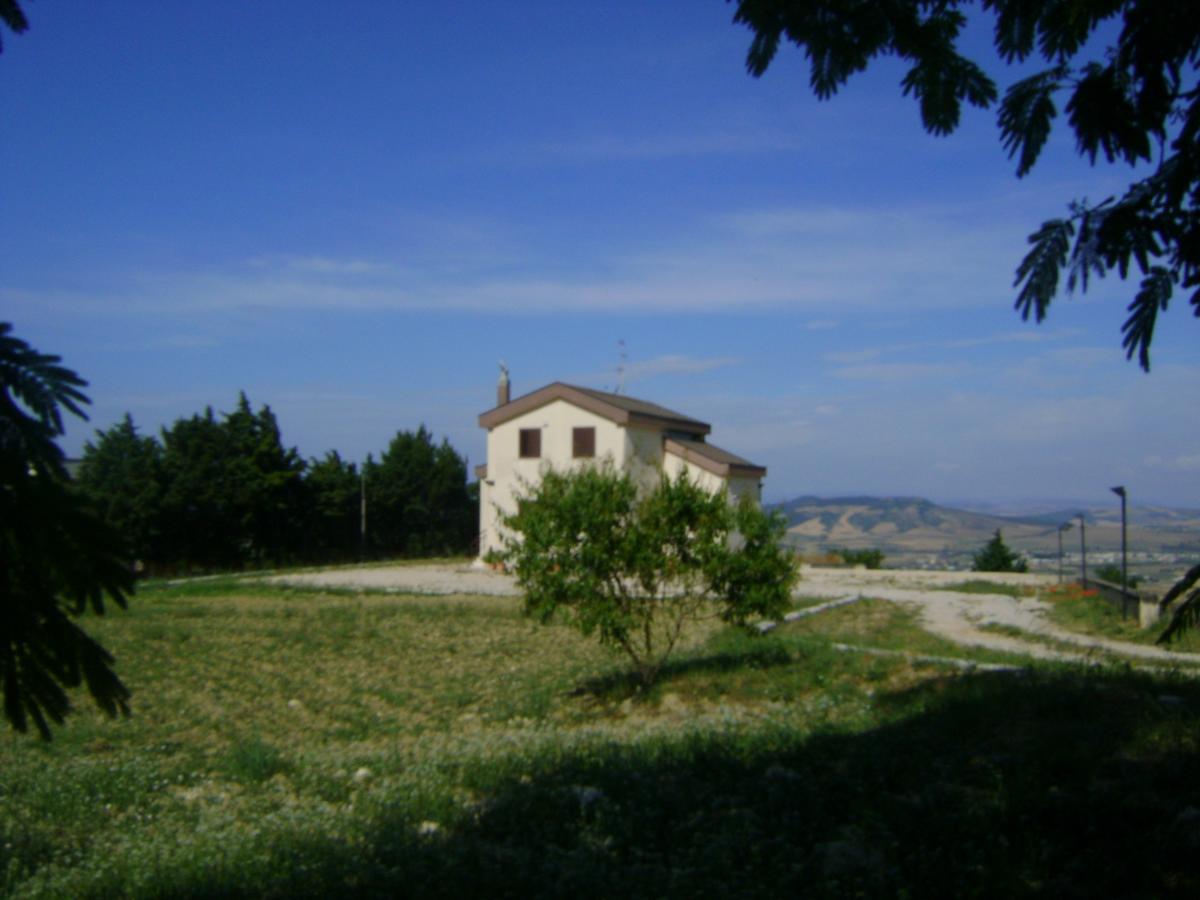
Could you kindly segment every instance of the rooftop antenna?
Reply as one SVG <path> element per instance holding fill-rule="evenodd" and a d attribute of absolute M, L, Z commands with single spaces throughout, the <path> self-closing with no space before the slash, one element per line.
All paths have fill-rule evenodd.
<path fill-rule="evenodd" d="M 624 339 L 618 339 L 619 359 L 617 369 L 617 385 L 615 393 L 619 394 L 624 393 L 626 364 L 627 360 L 626 345 Z"/>

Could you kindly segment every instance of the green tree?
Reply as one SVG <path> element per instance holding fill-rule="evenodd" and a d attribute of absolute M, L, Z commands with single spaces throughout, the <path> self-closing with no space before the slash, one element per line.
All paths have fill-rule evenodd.
<path fill-rule="evenodd" d="M 831 548 L 830 552 L 839 556 L 845 565 L 856 566 L 861 565 L 868 569 L 881 569 L 885 556 L 883 551 L 877 548 L 865 549 Z"/>
<path fill-rule="evenodd" d="M 357 554 L 359 542 L 361 488 L 359 471 L 353 462 L 344 461 L 336 451 L 329 451 L 323 459 L 310 461 L 306 471 L 305 482 L 311 507 L 306 530 L 310 537 L 307 553 L 310 559 L 331 560 L 345 560 L 353 558 Z"/>
<path fill-rule="evenodd" d="M 106 430 L 97 430 L 95 442 L 87 442 L 75 483 L 104 520 L 123 536 L 133 558 L 154 567 L 163 560 L 161 535 L 163 486 L 162 463 L 162 447 L 154 438 L 139 436 L 131 415 L 127 414 L 121 422 Z"/>
<path fill-rule="evenodd" d="M 519 501 L 517 512 L 501 519 L 508 532 L 501 555 L 525 591 L 525 611 L 546 623 L 561 613 L 585 635 L 597 634 L 601 643 L 628 656 L 643 684 L 651 683 L 676 645 L 686 624 L 711 612 L 730 624 L 744 624 L 753 616 L 779 616 L 786 607 L 796 575 L 795 561 L 778 546 L 784 524 L 747 500 L 734 508 L 722 494 L 711 494 L 681 475 L 677 480 L 664 478 L 650 494 L 641 498 L 629 475 L 592 467 L 569 472 L 548 471 L 530 494 Z"/>
<path fill-rule="evenodd" d="M 974 554 L 972 570 L 982 572 L 1017 572 L 1022 573 L 1028 571 L 1028 565 L 1025 559 L 1010 549 L 1003 541 L 1000 529 L 997 529 L 993 537 L 981 550 Z"/>
<path fill-rule="evenodd" d="M 288 561 L 294 557 L 301 543 L 304 505 L 303 482 L 304 463 L 295 448 L 284 448 L 276 417 L 266 404 L 254 413 L 246 394 L 242 392 L 236 409 L 225 417 L 223 428 L 227 438 L 226 487 L 238 515 L 241 538 L 249 561 L 258 564 Z"/>
<path fill-rule="evenodd" d="M 219 422 L 210 407 L 202 414 L 179 420 L 163 431 L 164 525 L 167 555 L 182 566 L 206 569 L 227 569 L 289 560 L 303 543 L 304 489 L 302 477 L 304 465 L 294 448 L 284 448 L 275 417 L 267 405 L 255 413 L 243 392 L 235 410 Z"/>
<path fill-rule="evenodd" d="M 31 719 L 43 738 L 50 738 L 50 722 L 61 724 L 71 707 L 66 690 L 84 684 L 100 708 L 110 715 L 128 712 L 129 693 L 114 671 L 112 656 L 73 621 L 87 610 L 103 614 L 107 598 L 124 607 L 134 583 L 120 536 L 96 516 L 69 483 L 57 439 L 63 432 L 60 407 L 86 420 L 80 405 L 90 402 L 80 389 L 87 384 L 70 370 L 58 365 L 60 357 L 41 354 L 11 334 L 11 325 L 0 322 L 0 690 L 3 694 L 5 717 L 17 731 L 25 731 Z"/>
<path fill-rule="evenodd" d="M 958 127 L 963 102 L 985 109 L 999 99 L 996 84 L 979 63 L 961 54 L 959 44 L 969 9 L 994 17 L 994 46 L 1002 63 L 1022 66 L 1023 77 L 1008 85 L 998 111 L 999 138 L 1023 177 L 1036 163 L 1063 105 L 1081 157 L 1146 166 L 1151 171 L 1122 192 L 1096 203 L 1073 201 L 1066 216 L 1045 222 L 1029 239 L 1032 248 L 1016 270 L 1017 310 L 1042 322 L 1066 272 L 1066 291 L 1087 290 L 1090 277 L 1116 272 L 1124 280 L 1133 268 L 1141 279 L 1122 330 L 1127 359 L 1137 354 L 1142 369 L 1149 371 L 1151 344 L 1159 313 L 1166 310 L 1177 287 L 1189 292 L 1194 314 L 1200 318 L 1200 99 L 1196 76 L 1200 55 L 1200 4 L 1178 0 L 985 0 L 978 6 L 955 0 L 738 0 L 734 19 L 755 32 L 747 57 L 747 69 L 756 77 L 765 73 L 784 38 L 803 49 L 810 63 L 810 87 L 824 100 L 878 57 L 895 56 L 910 66 L 900 86 L 917 100 L 925 129 L 934 135 L 947 135 Z M 1110 46 L 1101 47 L 1091 39 L 1116 21 L 1121 26 Z M 1043 69 L 1024 75 L 1030 59 L 1041 59 Z"/>
<path fill-rule="evenodd" d="M 477 508 L 472 502 L 466 479 L 466 463 L 444 438 L 440 445 L 435 445 L 431 434 L 421 425 L 416 432 L 399 431 L 377 463 L 369 466 L 366 472 L 371 542 L 377 553 L 415 557 L 466 552 L 469 548 L 477 519 Z"/>

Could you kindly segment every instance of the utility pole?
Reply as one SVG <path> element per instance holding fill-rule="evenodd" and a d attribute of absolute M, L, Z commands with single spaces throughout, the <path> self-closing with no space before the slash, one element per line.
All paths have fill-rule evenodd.
<path fill-rule="evenodd" d="M 367 521 L 366 474 L 366 463 L 364 463 L 360 476 L 360 561 L 366 561 Z"/>
<path fill-rule="evenodd" d="M 1081 536 L 1081 587 L 1086 589 L 1087 585 L 1086 574 L 1087 570 L 1086 563 L 1086 544 L 1085 540 L 1086 526 L 1084 516 L 1081 512 L 1078 516 L 1080 522 Z"/>
<path fill-rule="evenodd" d="M 1127 562 L 1127 519 L 1126 515 L 1127 499 L 1127 492 L 1124 486 L 1111 487 L 1112 492 L 1121 498 L 1121 523 L 1122 529 L 1121 533 L 1122 541 L 1122 593 L 1128 593 Z"/>

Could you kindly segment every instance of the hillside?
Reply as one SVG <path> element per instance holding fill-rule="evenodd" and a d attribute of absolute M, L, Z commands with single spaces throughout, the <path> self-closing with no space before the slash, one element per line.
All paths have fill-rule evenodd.
<path fill-rule="evenodd" d="M 1007 543 L 1028 556 L 1037 568 L 1056 568 L 1058 563 L 1058 526 L 1069 521 L 1074 524 L 1064 535 L 1064 557 L 1078 566 L 1079 537 L 1078 514 L 1083 511 L 1089 564 L 1120 559 L 1120 508 L 1033 509 L 1024 514 L 1006 514 L 941 506 L 923 498 L 884 498 L 860 496 L 829 498 L 806 496 L 775 504 L 771 508 L 784 514 L 788 522 L 787 541 L 805 553 L 818 553 L 837 547 L 882 549 L 891 565 L 942 567 L 967 567 L 974 552 L 1000 528 Z M 1151 577 L 1200 556 L 1200 511 L 1140 506 L 1130 511 L 1128 534 L 1130 564 Z"/>

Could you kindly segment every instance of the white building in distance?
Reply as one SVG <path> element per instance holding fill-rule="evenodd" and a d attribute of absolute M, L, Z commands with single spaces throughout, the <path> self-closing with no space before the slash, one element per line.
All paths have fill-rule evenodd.
<path fill-rule="evenodd" d="M 693 481 L 713 491 L 726 490 L 732 502 L 748 495 L 759 503 L 765 468 L 705 442 L 712 426 L 653 403 L 623 395 L 555 382 L 511 401 L 507 371 L 502 371 L 497 394 L 497 406 L 478 416 L 479 425 L 488 430 L 486 463 L 474 469 L 480 483 L 480 557 L 501 548 L 500 515 L 515 512 L 518 497 L 535 486 L 546 469 L 562 470 L 606 460 L 617 469 L 629 472 L 637 483 L 650 486 L 662 475 L 673 478 L 685 470 Z"/>

